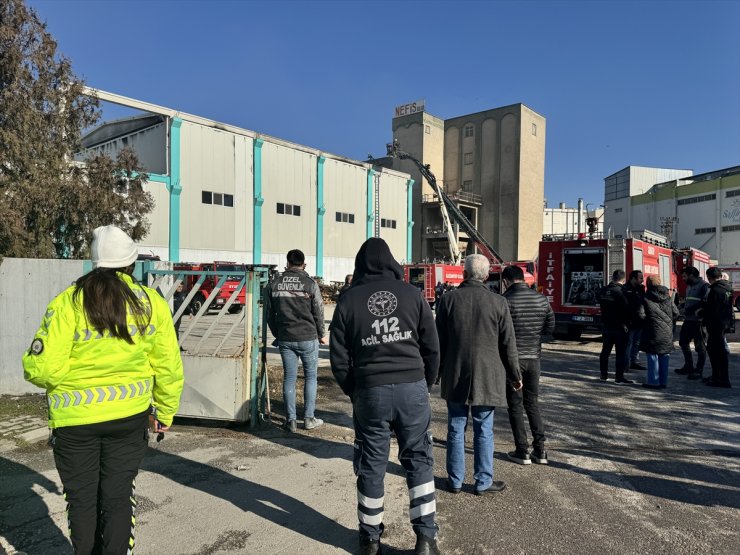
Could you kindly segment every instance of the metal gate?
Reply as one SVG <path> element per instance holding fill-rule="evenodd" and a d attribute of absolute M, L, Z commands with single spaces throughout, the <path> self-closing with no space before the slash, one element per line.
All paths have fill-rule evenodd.
<path fill-rule="evenodd" d="M 142 269 L 143 282 L 158 291 L 171 305 L 175 292 L 181 283 L 188 284 L 187 296 L 173 316 L 176 326 L 179 320 L 179 342 L 182 352 L 185 380 L 178 416 L 241 422 L 250 421 L 253 426 L 258 422 L 259 399 L 264 395 L 266 367 L 261 362 L 260 352 L 265 349 L 265 337 L 262 310 L 262 296 L 270 274 L 271 266 L 245 265 L 241 271 L 203 271 L 175 270 L 170 262 L 145 263 Z M 199 292 L 205 299 L 194 315 L 184 315 Z M 210 277 L 215 285 L 206 296 L 201 290 L 204 283 Z M 231 308 L 238 299 L 244 299 L 244 307 L 236 314 Z M 224 303 L 222 290 L 228 281 L 231 293 Z M 215 305 L 220 296 L 221 305 Z"/>

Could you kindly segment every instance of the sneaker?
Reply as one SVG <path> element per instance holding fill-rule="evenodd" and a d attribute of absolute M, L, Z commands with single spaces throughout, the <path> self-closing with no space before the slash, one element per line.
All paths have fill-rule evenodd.
<path fill-rule="evenodd" d="M 291 420 L 286 420 L 285 424 L 283 425 L 283 429 L 289 432 L 294 433 L 297 431 L 297 424 L 295 419 L 289 419 Z"/>
<path fill-rule="evenodd" d="M 602 376 L 598 379 L 602 382 L 607 382 L 608 378 L 609 377 L 603 376 Z"/>
<path fill-rule="evenodd" d="M 642 387 L 650 389 L 659 389 L 662 387 L 658 384 L 654 384 L 644 383 L 643 382 Z"/>
<path fill-rule="evenodd" d="M 526 450 L 520 450 L 518 449 L 514 451 L 508 452 L 507 456 L 508 456 L 509 460 L 522 465 L 527 465 L 531 464 L 530 455 Z"/>
<path fill-rule="evenodd" d="M 421 534 L 420 533 L 417 537 L 416 543 L 414 551 L 414 555 L 440 555 L 440 551 L 436 539 L 429 538 Z"/>
<path fill-rule="evenodd" d="M 488 489 L 482 490 L 474 490 L 475 495 L 479 496 L 496 493 L 500 492 L 506 489 L 506 484 L 502 481 L 493 481 L 491 485 Z"/>
<path fill-rule="evenodd" d="M 537 464 L 547 465 L 548 463 L 547 451 L 543 449 L 542 450 L 534 449 L 531 456 L 532 460 Z"/>
<path fill-rule="evenodd" d="M 360 535 L 360 542 L 359 540 L 360 547 L 359 551 L 360 555 L 380 555 L 382 552 L 379 539 L 371 539 L 364 535 Z"/>
<path fill-rule="evenodd" d="M 639 363 L 637 362 L 633 362 L 635 363 L 631 363 L 629 368 L 631 369 L 640 370 L 647 370 L 647 368 Z"/>
<path fill-rule="evenodd" d="M 705 381 L 705 385 L 712 387 L 727 388 L 731 388 L 731 384 L 729 381 L 725 382 L 719 382 L 715 381 L 710 378 L 706 383 Z"/>
<path fill-rule="evenodd" d="M 632 384 L 636 383 L 632 380 L 624 378 L 617 378 L 619 379 L 615 379 L 615 383 L 622 384 Z"/>
<path fill-rule="evenodd" d="M 697 380 L 702 379 L 702 371 L 693 371 L 688 374 L 687 378 L 690 380 Z"/>
<path fill-rule="evenodd" d="M 309 430 L 315 429 L 323 425 L 324 421 L 321 419 L 313 417 L 308 417 L 304 419 L 304 429 Z"/>
<path fill-rule="evenodd" d="M 693 370 L 683 367 L 682 368 L 676 369 L 674 370 L 676 374 L 683 375 L 687 375 Z"/>

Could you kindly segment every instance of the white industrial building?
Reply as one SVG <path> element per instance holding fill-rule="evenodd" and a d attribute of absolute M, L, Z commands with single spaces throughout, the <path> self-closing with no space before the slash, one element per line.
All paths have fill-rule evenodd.
<path fill-rule="evenodd" d="M 618 237 L 626 236 L 632 230 L 649 229 L 666 235 L 678 247 L 694 247 L 706 252 L 721 265 L 731 265 L 740 263 L 740 166 L 694 175 L 691 170 L 673 170 L 630 166 L 605 179 L 605 228 Z"/>
<path fill-rule="evenodd" d="M 551 237 L 567 235 L 575 235 L 588 232 L 587 218 L 595 218 L 597 221 L 595 232 L 599 233 L 603 232 L 603 219 L 604 211 L 603 207 L 588 208 L 593 205 L 584 206 L 583 199 L 578 199 L 577 207 L 567 207 L 564 202 L 559 203 L 558 207 L 549 207 L 546 199 L 543 211 L 543 222 L 542 235 Z"/>
<path fill-rule="evenodd" d="M 145 111 L 143 115 L 104 123 L 83 137 L 84 150 L 77 159 L 102 151 L 113 156 L 124 147 L 133 147 L 150 177 L 145 187 L 155 198 L 155 208 L 148 216 L 151 226 L 149 235 L 140 242 L 140 252 L 157 255 L 164 260 L 198 262 L 227 261 L 284 265 L 287 251 L 296 247 L 306 254 L 309 274 L 323 277 L 326 281 L 338 281 L 353 270 L 355 253 L 368 237 L 378 236 L 386 240 L 398 261 L 411 260 L 413 179 L 407 174 L 335 155 L 258 133 L 106 92 L 89 89 L 88 93 L 103 100 Z"/>

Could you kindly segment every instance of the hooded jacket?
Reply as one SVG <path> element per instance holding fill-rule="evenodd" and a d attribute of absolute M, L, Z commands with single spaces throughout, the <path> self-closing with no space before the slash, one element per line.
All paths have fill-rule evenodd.
<path fill-rule="evenodd" d="M 702 315 L 704 324 L 708 331 L 715 332 L 720 331 L 725 331 L 732 328 L 734 324 L 734 315 L 732 302 L 733 296 L 732 287 L 728 281 L 720 279 L 710 285 L 705 299 L 702 303 Z"/>
<path fill-rule="evenodd" d="M 345 394 L 351 396 L 355 388 L 367 388 L 379 385 L 414 382 L 424 379 L 430 387 L 436 379 L 439 365 L 439 343 L 431 309 L 418 288 L 403 281 L 403 270 L 393 258 L 387 244 L 382 239 L 370 238 L 362 245 L 356 257 L 352 286 L 342 294 L 335 309 L 330 329 L 330 361 L 333 374 Z"/>
<path fill-rule="evenodd" d="M 669 354 L 673 349 L 673 324 L 679 313 L 677 308 L 667 288 L 663 286 L 658 286 L 654 288 L 648 288 L 637 316 L 642 320 L 643 324 L 640 345 L 640 350 L 650 354 Z"/>

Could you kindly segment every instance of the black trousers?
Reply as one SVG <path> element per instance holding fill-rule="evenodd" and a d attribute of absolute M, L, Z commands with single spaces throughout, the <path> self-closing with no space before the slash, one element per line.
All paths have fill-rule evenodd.
<path fill-rule="evenodd" d="M 541 417 L 538 402 L 540 371 L 540 359 L 519 359 L 519 363 L 523 386 L 519 391 L 515 390 L 511 384 L 507 382 L 507 399 L 509 419 L 513 434 L 516 448 L 521 451 L 528 450 L 529 445 L 525 428 L 524 411 L 526 413 L 533 439 L 532 446 L 537 450 L 543 450 L 545 441 L 544 427 Z"/>
<path fill-rule="evenodd" d="M 130 417 L 101 423 L 57 428 L 53 431 L 54 458 L 62 482 L 67 503 L 68 523 L 73 549 L 77 555 L 124 555 L 133 551 L 134 543 L 135 514 L 134 481 L 147 447 L 149 410 Z"/>
<path fill-rule="evenodd" d="M 681 347 L 684 357 L 684 369 L 701 373 L 704 367 L 706 358 L 706 344 L 707 340 L 705 330 L 699 321 L 684 321 L 681 327 L 679 339 L 679 346 Z M 693 363 L 693 356 L 691 350 L 691 342 L 693 341 L 697 356 L 696 367 Z"/>
<path fill-rule="evenodd" d="M 626 367 L 626 349 L 629 337 L 628 332 L 624 330 L 604 328 L 602 332 L 602 338 L 603 344 L 600 356 L 600 376 L 604 379 L 608 378 L 608 374 L 609 358 L 613 347 L 616 348 L 616 358 L 615 362 L 616 378 L 618 380 L 623 378 Z"/>
<path fill-rule="evenodd" d="M 433 451 L 431 431 L 431 408 L 425 379 L 412 383 L 391 384 L 357 389 L 353 396 L 353 416 L 355 431 L 355 438 L 353 466 L 357 480 L 358 514 L 360 534 L 377 540 L 383 533 L 384 495 L 384 479 L 389 459 L 391 432 L 395 432 L 399 449 L 398 458 L 405 471 L 409 493 L 409 515 L 413 530 L 418 535 L 436 538 L 438 528 L 435 521 L 436 505 L 433 465 Z"/>
<path fill-rule="evenodd" d="M 725 332 L 719 329 L 714 329 L 708 328 L 707 350 L 712 368 L 712 382 L 723 385 L 730 384 L 729 375 L 729 354 L 727 350 L 725 339 Z"/>

